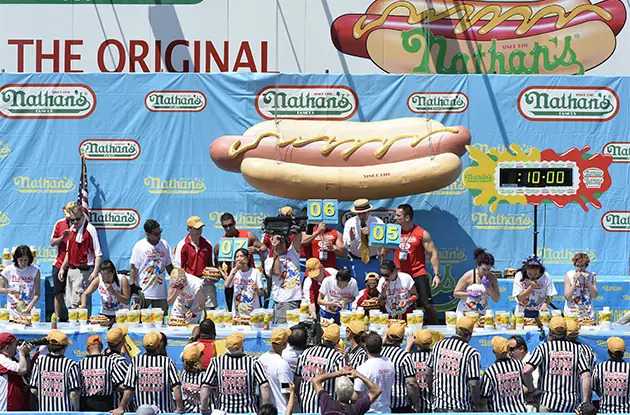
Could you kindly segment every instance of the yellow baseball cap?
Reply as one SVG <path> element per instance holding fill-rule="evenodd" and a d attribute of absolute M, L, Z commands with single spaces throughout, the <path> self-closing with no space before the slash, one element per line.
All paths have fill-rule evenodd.
<path fill-rule="evenodd" d="M 389 326 L 387 330 L 387 336 L 395 340 L 400 340 L 404 339 L 405 333 L 405 323 L 403 322 L 396 322 Z"/>
<path fill-rule="evenodd" d="M 103 346 L 101 338 L 99 335 L 93 335 L 88 338 L 86 347 L 89 347 L 94 345 L 98 345 Z"/>
<path fill-rule="evenodd" d="M 272 344 L 284 345 L 288 340 L 288 338 L 291 334 L 291 330 L 287 328 L 278 328 L 273 331 L 270 338 Z"/>
<path fill-rule="evenodd" d="M 550 321 L 549 326 L 550 331 L 555 333 L 556 334 L 565 334 L 567 330 L 567 325 L 566 320 L 562 317 L 558 316 L 554 316 Z"/>
<path fill-rule="evenodd" d="M 128 332 L 128 328 L 127 324 L 123 324 L 108 330 L 106 337 L 106 341 L 110 344 L 116 345 L 123 341 Z"/>
<path fill-rule="evenodd" d="M 609 351 L 613 353 L 621 352 L 625 352 L 625 343 L 623 339 L 619 337 L 610 337 L 607 341 L 607 346 Z"/>
<path fill-rule="evenodd" d="M 566 326 L 567 334 L 570 335 L 575 335 L 579 334 L 579 328 L 578 324 L 576 320 L 570 319 L 571 320 L 566 320 Z"/>
<path fill-rule="evenodd" d="M 279 214 L 283 216 L 295 216 L 295 213 L 292 207 L 290 206 L 285 206 L 279 209 Z"/>
<path fill-rule="evenodd" d="M 353 320 L 355 321 L 352 321 L 348 324 L 347 329 L 351 331 L 355 335 L 360 333 L 365 332 L 366 328 L 364 323 L 365 322 L 357 320 Z"/>
<path fill-rule="evenodd" d="M 321 268 L 321 263 L 319 259 L 317 258 L 311 258 L 306 261 L 306 269 L 308 276 L 308 277 L 313 278 L 318 277 L 320 274 Z"/>
<path fill-rule="evenodd" d="M 458 322 L 457 321 L 456 328 L 469 333 L 469 334 L 473 332 L 474 328 L 474 324 L 475 324 L 473 319 L 467 316 L 463 316 Z"/>
<path fill-rule="evenodd" d="M 380 278 L 379 274 L 375 272 L 368 272 L 365 276 L 365 281 L 374 280 L 378 281 Z"/>
<path fill-rule="evenodd" d="M 146 348 L 154 349 L 158 347 L 160 345 L 161 341 L 161 335 L 157 332 L 149 332 L 144 336 L 143 341 L 143 346 Z"/>
<path fill-rule="evenodd" d="M 505 337 L 495 336 L 491 339 L 491 343 L 493 347 L 494 352 L 497 354 L 503 354 L 508 353 L 509 349 L 508 341 Z"/>
<path fill-rule="evenodd" d="M 199 360 L 204 349 L 204 343 L 197 343 L 189 346 L 184 349 L 182 359 L 186 362 L 196 362 Z"/>
<path fill-rule="evenodd" d="M 225 341 L 226 343 L 226 348 L 230 350 L 237 350 L 242 348 L 244 343 L 244 335 L 241 333 L 233 333 L 229 335 L 228 336 Z"/>
<path fill-rule="evenodd" d="M 53 344 L 65 346 L 72 344 L 72 343 L 68 338 L 66 334 L 59 330 L 53 330 L 51 331 L 50 331 L 46 338 L 50 344 Z"/>
<path fill-rule="evenodd" d="M 419 346 L 423 346 L 421 345 L 427 346 L 431 344 L 433 339 L 433 336 L 430 330 L 417 329 L 414 334 L 415 344 Z"/>
<path fill-rule="evenodd" d="M 339 342 L 340 336 L 340 329 L 338 325 L 336 324 L 332 324 L 325 328 L 322 338 L 326 341 L 336 344 Z"/>
<path fill-rule="evenodd" d="M 197 229 L 201 228 L 201 227 L 205 226 L 200 217 L 196 216 L 192 216 L 188 218 L 186 223 L 187 227 L 191 227 Z"/>

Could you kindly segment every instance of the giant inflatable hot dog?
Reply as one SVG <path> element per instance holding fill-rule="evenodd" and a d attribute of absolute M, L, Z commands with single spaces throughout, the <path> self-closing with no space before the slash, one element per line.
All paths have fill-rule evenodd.
<path fill-rule="evenodd" d="M 271 195 L 295 199 L 316 199 L 327 198 L 348 201 L 362 197 L 380 199 L 428 192 L 448 186 L 456 180 L 461 171 L 461 157 L 466 151 L 465 146 L 470 143 L 470 132 L 464 127 L 446 127 L 437 121 L 423 118 L 404 118 L 374 122 L 342 122 L 291 120 L 261 122 L 251 127 L 241 136 L 222 136 L 213 141 L 210 148 L 210 157 L 221 169 L 241 173 L 252 186 Z"/>
<path fill-rule="evenodd" d="M 519 74 L 546 73 L 580 74 L 604 62 L 616 49 L 616 36 L 625 24 L 626 11 L 622 0 L 606 0 L 596 3 L 585 0 L 495 1 L 442 0 L 375 0 L 363 14 L 347 14 L 336 19 L 331 29 L 332 41 L 340 52 L 370 59 L 385 71 L 399 73 L 496 73 Z"/>

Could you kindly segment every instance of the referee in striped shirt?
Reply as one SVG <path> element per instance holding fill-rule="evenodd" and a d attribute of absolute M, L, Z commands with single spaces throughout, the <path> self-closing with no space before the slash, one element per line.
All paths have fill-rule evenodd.
<path fill-rule="evenodd" d="M 367 353 L 364 347 L 365 329 L 365 325 L 362 321 L 354 320 L 349 323 L 346 328 L 346 339 L 350 345 L 350 349 L 347 353 L 347 363 L 355 369 L 366 361 L 368 357 Z"/>
<path fill-rule="evenodd" d="M 508 354 L 509 350 L 508 340 L 502 337 L 494 336 L 491 341 L 496 360 L 483 374 L 481 384 L 481 408 L 483 412 L 509 412 L 511 413 L 527 411 L 522 384 L 522 375 L 523 365 L 520 361 L 511 359 Z"/>
<path fill-rule="evenodd" d="M 580 342 L 578 338 L 579 334 L 579 326 L 577 320 L 566 320 L 567 326 L 567 340 L 579 345 L 580 349 L 585 356 L 588 364 L 589 369 L 592 373 L 596 363 L 596 356 L 591 347 L 584 343 Z"/>
<path fill-rule="evenodd" d="M 340 327 L 336 324 L 330 324 L 324 331 L 322 338 L 322 344 L 308 349 L 299 357 L 296 366 L 294 379 L 296 394 L 301 402 L 302 413 L 315 413 L 319 412 L 319 408 L 318 395 L 311 380 L 320 374 L 337 372 L 345 366 L 345 360 L 343 354 L 335 348 L 340 339 Z M 334 392 L 335 385 L 333 379 L 328 379 L 323 384 L 323 388 L 334 399 L 336 399 Z"/>
<path fill-rule="evenodd" d="M 47 336 L 48 343 L 47 348 L 49 353 L 43 356 L 39 356 L 36 360 L 30 382 L 31 392 L 38 400 L 40 412 L 65 412 L 80 411 L 80 396 L 81 382 L 79 364 L 64 356 L 65 351 L 70 342 L 66 334 L 58 330 L 52 330 Z"/>
<path fill-rule="evenodd" d="M 127 347 L 125 340 L 128 333 L 128 327 L 126 323 L 115 327 L 109 330 L 106 335 L 106 340 L 108 344 L 108 349 L 103 353 L 112 360 L 115 369 L 112 376 L 115 389 L 113 406 L 117 409 L 122 399 L 124 391 L 123 385 L 130 363 L 126 356 L 128 354 Z M 126 408 L 126 412 L 135 412 L 136 407 L 133 398 Z"/>
<path fill-rule="evenodd" d="M 607 345 L 609 360 L 599 363 L 595 368 L 593 374 L 593 390 L 597 393 L 600 398 L 599 412 L 604 413 L 630 413 L 630 364 L 623 360 L 626 348 L 623 339 L 616 337 L 612 337 L 607 340 Z"/>
<path fill-rule="evenodd" d="M 432 395 L 432 406 L 434 412 L 450 412 L 455 411 L 468 412 L 477 411 L 480 407 L 480 355 L 478 351 L 468 344 L 472 336 L 474 325 L 474 321 L 469 317 L 463 317 L 457 322 L 455 337 L 439 341 L 435 344 L 428 362 L 427 379 Z"/>
<path fill-rule="evenodd" d="M 433 341 L 433 332 L 426 330 L 418 329 L 408 341 L 406 349 L 411 355 L 414 364 L 416 380 L 419 388 L 419 412 L 425 413 L 431 411 L 431 397 L 429 393 L 429 386 L 426 379 L 427 369 L 427 362 L 431 354 L 431 344 Z M 443 340 L 443 334 L 439 333 L 441 337 Z"/>
<path fill-rule="evenodd" d="M 213 358 L 205 373 L 202 383 L 201 396 L 201 412 L 208 412 L 211 388 L 218 388 L 218 397 L 215 401 L 215 409 L 229 413 L 242 413 L 257 412 L 259 404 L 256 394 L 256 384 L 260 389 L 262 404 L 268 404 L 271 400 L 271 394 L 268 381 L 262 364 L 253 357 L 246 355 L 243 348 L 244 342 L 244 337 L 242 333 L 232 333 L 225 340 L 227 354 Z"/>
<path fill-rule="evenodd" d="M 135 396 L 137 405 L 155 405 L 163 412 L 174 412 L 183 413 L 184 409 L 183 404 L 180 383 L 175 364 L 172 359 L 160 354 L 161 350 L 162 336 L 157 332 L 149 332 L 144 336 L 143 343 L 146 353 L 133 358 L 126 374 L 124 385 L 125 391 L 118 408 L 111 412 L 115 415 L 121 415 L 131 398 Z M 175 396 L 176 406 L 173 401 L 173 394 Z"/>
<path fill-rule="evenodd" d="M 579 397 L 580 377 L 582 390 L 583 402 L 590 402 L 591 396 L 591 375 L 586 357 L 577 344 L 566 340 L 567 325 L 564 318 L 556 316 L 552 318 L 549 324 L 549 341 L 541 344 L 533 351 L 530 359 L 525 365 L 523 372 L 527 384 L 531 383 L 531 374 L 537 366 L 540 372 L 538 388 L 541 392 L 540 405 L 540 412 L 572 412 L 577 409 L 580 403 Z"/>
<path fill-rule="evenodd" d="M 400 347 L 405 337 L 405 327 L 404 323 L 395 323 L 388 328 L 383 347 L 381 351 L 381 355 L 388 358 L 393 364 L 395 368 L 395 377 L 391 394 L 391 407 L 392 413 L 406 413 L 418 411 L 419 405 L 419 390 L 415 375 L 416 375 L 415 368 L 411 355 Z"/>
<path fill-rule="evenodd" d="M 95 335 L 89 337 L 87 341 L 87 355 L 81 360 L 80 365 L 82 379 L 81 410 L 89 412 L 107 412 L 113 409 L 114 401 L 114 388 L 113 373 L 115 369 L 114 361 L 107 356 L 102 354 L 103 346 L 100 336 Z M 121 372 L 118 376 L 122 376 Z"/>

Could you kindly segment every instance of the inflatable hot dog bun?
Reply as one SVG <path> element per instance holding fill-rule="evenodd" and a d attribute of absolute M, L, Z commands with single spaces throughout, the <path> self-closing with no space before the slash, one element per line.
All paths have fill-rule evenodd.
<path fill-rule="evenodd" d="M 429 192 L 449 185 L 456 180 L 461 171 L 461 158 L 471 140 L 470 132 L 464 127 L 447 127 L 434 120 L 422 118 L 404 118 L 374 122 L 358 122 L 283 120 L 278 123 L 267 121 L 252 126 L 241 136 L 225 136 L 217 138 L 210 146 L 210 155 L 215 164 L 224 170 L 241 173 L 252 186 L 271 195 L 296 199 L 329 198 L 348 201 L 361 197 L 380 199 Z"/>

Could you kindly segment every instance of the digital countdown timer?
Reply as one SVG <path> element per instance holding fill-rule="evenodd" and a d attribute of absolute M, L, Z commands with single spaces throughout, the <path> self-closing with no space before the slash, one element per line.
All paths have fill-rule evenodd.
<path fill-rule="evenodd" d="M 612 162 L 612 156 L 600 154 L 587 154 L 590 147 L 586 146 L 581 150 L 573 148 L 559 155 L 552 149 L 541 150 L 531 147 L 527 153 L 519 146 L 513 143 L 508 150 L 499 151 L 494 149 L 484 152 L 472 146 L 467 147 L 471 160 L 471 165 L 464 172 L 463 179 L 465 186 L 474 194 L 473 205 L 489 205 L 491 211 L 495 211 L 498 204 L 502 202 L 513 204 L 528 204 L 537 205 L 546 201 L 551 202 L 560 207 L 566 206 L 569 202 L 577 202 L 587 212 L 586 201 L 597 208 L 602 208 L 597 198 L 611 186 L 611 180 L 608 168 Z"/>

